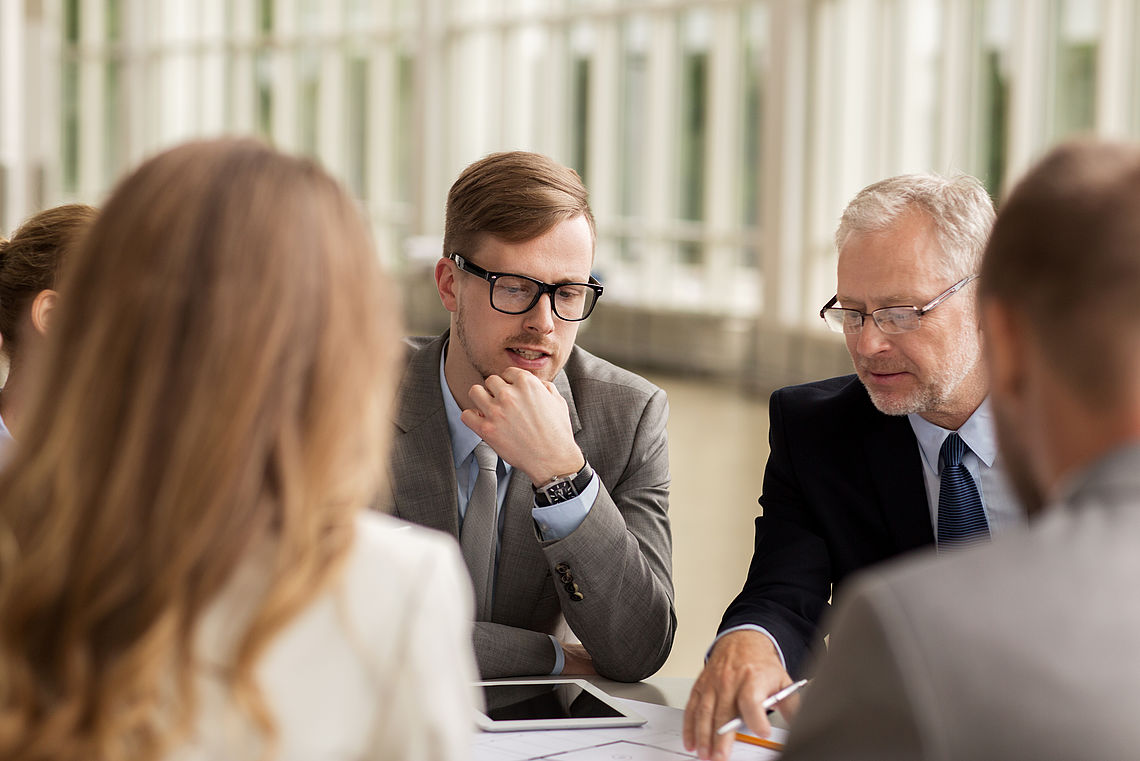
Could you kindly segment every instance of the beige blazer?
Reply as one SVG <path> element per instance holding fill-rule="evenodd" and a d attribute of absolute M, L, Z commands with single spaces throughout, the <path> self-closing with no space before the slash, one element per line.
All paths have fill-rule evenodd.
<path fill-rule="evenodd" d="M 551 673 L 556 653 L 547 634 L 566 638 L 571 631 L 591 654 L 598 672 L 612 679 L 635 682 L 656 672 L 669 654 L 676 626 L 671 575 L 671 536 L 667 511 L 669 481 L 666 427 L 668 408 L 665 393 L 645 380 L 575 347 L 554 383 L 567 402 L 576 440 L 603 485 L 584 522 L 568 537 L 556 542 L 539 539 L 532 516 L 533 492 L 526 475 L 513 474 L 503 506 L 504 515 L 492 620 L 476 622 L 474 640 L 479 669 L 484 678 Z M 447 333 L 435 339 L 412 339 L 413 350 L 399 392 L 391 475 L 393 512 L 401 518 L 458 536 L 458 489 L 439 377 L 439 363 Z M 582 599 L 570 598 L 575 583 Z"/>
<path fill-rule="evenodd" d="M 454 544 L 441 535 L 371 512 L 358 518 L 356 539 L 340 579 L 308 607 L 273 640 L 256 670 L 260 686 L 279 730 L 277 761 L 440 761 L 470 757 L 473 728 L 475 666 L 470 642 L 472 594 L 464 565 Z M 267 565 L 255 552 L 206 615 L 196 642 L 201 664 L 198 684 L 201 703 L 195 736 L 169 755 L 178 761 L 243 761 L 259 758 L 257 738 L 223 689 L 219 676 L 265 585 Z"/>
<path fill-rule="evenodd" d="M 928 554 L 887 566 L 864 576 L 840 605 L 832 627 L 831 646 L 793 728 L 784 760 L 831 759 L 888 761 L 894 759 L 995 761 L 1092 759 L 1108 761 L 1140 758 L 1140 490 L 1140 445 L 1110 454 L 1072 481 L 1065 497 L 1025 532 L 959 555 L 939 558 Z"/>

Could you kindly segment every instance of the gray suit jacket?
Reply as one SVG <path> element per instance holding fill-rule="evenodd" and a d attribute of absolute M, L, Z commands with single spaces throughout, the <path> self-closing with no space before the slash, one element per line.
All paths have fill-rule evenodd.
<path fill-rule="evenodd" d="M 542 541 L 532 519 L 533 492 L 527 476 L 513 472 L 503 507 L 504 515 L 492 621 L 477 622 L 473 642 L 483 678 L 551 673 L 556 654 L 547 634 L 567 638 L 567 626 L 591 654 L 598 673 L 615 680 L 638 681 L 657 671 L 670 653 L 676 626 L 671 575 L 671 536 L 667 512 L 669 480 L 666 429 L 668 407 L 665 393 L 645 380 L 575 347 L 554 383 L 567 402 L 576 440 L 603 485 L 585 520 L 570 536 L 558 541 Z M 410 339 L 413 349 L 399 391 L 391 472 L 392 510 L 398 517 L 458 536 L 458 490 L 439 378 L 439 363 L 447 333 L 435 339 Z M 568 594 L 576 583 L 583 599 L 575 601 Z"/>
<path fill-rule="evenodd" d="M 1066 496 L 1025 532 L 955 556 L 923 556 L 885 566 L 862 577 L 840 604 L 832 627 L 831 646 L 793 727 L 784 761 L 812 759 L 929 759 L 1012 760 L 1135 759 L 1140 757 L 1140 651 L 1140 447 L 1122 448 L 1099 461 L 1070 483 Z"/>

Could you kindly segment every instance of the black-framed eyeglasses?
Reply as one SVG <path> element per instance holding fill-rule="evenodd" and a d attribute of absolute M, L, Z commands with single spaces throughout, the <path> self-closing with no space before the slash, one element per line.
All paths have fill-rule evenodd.
<path fill-rule="evenodd" d="M 488 271 L 472 263 L 461 255 L 453 252 L 447 256 L 460 270 L 483 279 L 490 283 L 489 292 L 490 304 L 496 311 L 514 315 L 526 313 L 535 306 L 544 294 L 550 294 L 553 314 L 564 321 L 580 321 L 588 318 L 605 288 L 591 275 L 588 283 L 562 283 L 550 284 L 527 276 L 510 273 Z"/>
<path fill-rule="evenodd" d="M 971 274 L 951 286 L 922 307 L 908 306 L 883 307 L 866 313 L 854 309 L 834 307 L 838 300 L 836 295 L 820 310 L 819 315 L 833 332 L 848 334 L 860 334 L 866 317 L 871 317 L 882 333 L 895 334 L 913 331 L 920 327 L 922 317 L 934 309 L 979 276 L 975 274 Z"/>

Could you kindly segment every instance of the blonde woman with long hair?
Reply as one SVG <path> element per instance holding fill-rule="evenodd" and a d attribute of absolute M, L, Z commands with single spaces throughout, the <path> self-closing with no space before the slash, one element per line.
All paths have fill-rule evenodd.
<path fill-rule="evenodd" d="M 457 548 L 445 538 L 365 510 L 382 484 L 399 332 L 397 313 L 357 209 L 331 178 L 308 161 L 287 157 L 251 140 L 185 144 L 149 160 L 119 185 L 68 265 L 37 391 L 10 467 L 0 477 L 0 757 L 8 761 L 148 761 L 152 759 L 448 759 L 468 756 L 475 671 L 471 647 L 471 591 Z"/>

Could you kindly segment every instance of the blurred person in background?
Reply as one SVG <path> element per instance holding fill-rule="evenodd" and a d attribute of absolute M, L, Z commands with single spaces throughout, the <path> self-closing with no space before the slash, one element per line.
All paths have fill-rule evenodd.
<path fill-rule="evenodd" d="M 116 761 L 260 759 L 450 759 L 468 756 L 472 727 L 471 591 L 458 552 L 446 538 L 367 510 L 381 481 L 374 463 L 385 454 L 399 332 L 398 313 L 357 208 L 340 187 L 311 162 L 285 156 L 254 141 L 188 143 L 151 159 L 120 183 L 69 264 L 19 446 L 0 480 L 0 756 L 7 761 Z"/>
<path fill-rule="evenodd" d="M 80 204 L 67 204 L 41 211 L 24 221 L 7 241 L 0 239 L 0 354 L 7 363 L 7 374 L 0 396 L 0 451 L 11 438 L 11 431 L 20 428 L 25 407 L 24 401 L 30 392 L 27 368 L 33 365 L 47 333 L 49 317 L 58 302 L 56 287 L 65 258 L 98 214 L 93 207 Z"/>

